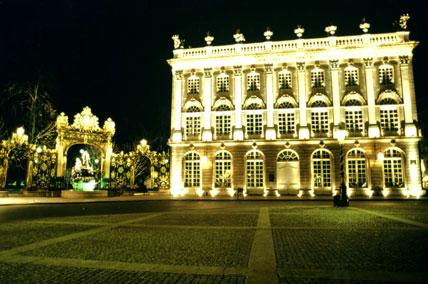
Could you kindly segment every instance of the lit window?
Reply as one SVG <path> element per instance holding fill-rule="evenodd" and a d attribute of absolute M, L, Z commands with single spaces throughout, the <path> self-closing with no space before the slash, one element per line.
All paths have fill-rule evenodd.
<path fill-rule="evenodd" d="M 277 158 L 277 162 L 295 161 L 298 161 L 299 159 L 295 151 L 291 150 L 284 150 L 282 151 L 281 151 Z"/>
<path fill-rule="evenodd" d="M 248 113 L 246 116 L 246 120 L 247 124 L 246 126 L 248 135 L 261 135 L 262 133 L 262 114 L 253 114 Z"/>
<path fill-rule="evenodd" d="M 191 94 L 199 94 L 199 78 L 194 77 L 190 77 L 188 80 L 188 93 Z"/>
<path fill-rule="evenodd" d="M 217 92 L 229 92 L 229 76 L 225 75 L 221 75 L 217 77 Z"/>
<path fill-rule="evenodd" d="M 190 106 L 187 110 L 187 112 L 191 113 L 194 112 L 201 112 L 201 109 L 199 107 L 195 106 Z"/>
<path fill-rule="evenodd" d="M 379 67 L 379 81 L 381 85 L 385 85 L 392 84 L 393 82 L 393 67 L 389 65 L 383 65 Z"/>
<path fill-rule="evenodd" d="M 225 104 L 223 104 L 219 105 L 216 109 L 216 111 L 229 111 L 231 110 L 229 106 Z"/>
<path fill-rule="evenodd" d="M 358 81 L 358 69 L 354 67 L 349 67 L 347 68 L 346 68 L 344 73 L 345 77 L 345 85 L 348 86 L 356 86 L 359 84 Z"/>
<path fill-rule="evenodd" d="M 216 115 L 216 135 L 219 136 L 229 136 L 231 132 L 231 115 Z"/>
<path fill-rule="evenodd" d="M 396 100 L 392 98 L 388 98 L 388 97 L 383 99 L 378 103 L 381 105 L 393 105 L 397 104 Z"/>
<path fill-rule="evenodd" d="M 311 116 L 311 121 L 312 125 L 311 128 L 313 133 L 326 133 L 329 131 L 328 118 L 328 112 L 326 111 L 312 111 Z"/>
<path fill-rule="evenodd" d="M 278 105 L 278 108 L 282 108 L 285 109 L 290 108 L 294 108 L 294 106 L 291 102 L 285 101 L 281 103 Z"/>
<path fill-rule="evenodd" d="M 278 116 L 278 121 L 279 133 L 282 134 L 291 134 L 295 133 L 295 113 L 293 112 L 289 113 L 279 113 Z"/>
<path fill-rule="evenodd" d="M 248 110 L 255 110 L 262 109 L 261 105 L 257 103 L 251 103 L 245 108 Z"/>
<path fill-rule="evenodd" d="M 352 149 L 354 150 L 349 151 L 347 155 L 347 168 L 348 182 L 348 186 L 353 188 L 362 187 L 367 187 L 367 172 L 366 159 L 365 155 L 363 151 L 356 149 Z"/>
<path fill-rule="evenodd" d="M 386 131 L 398 131 L 399 127 L 398 110 L 396 109 L 381 109 L 380 112 L 380 120 L 381 128 Z"/>
<path fill-rule="evenodd" d="M 350 99 L 346 101 L 344 105 L 347 106 L 361 106 L 362 104 L 359 100 L 355 99 Z"/>
<path fill-rule="evenodd" d="M 232 174 L 231 161 L 232 159 L 231 154 L 225 151 L 224 151 L 217 153 L 215 157 L 215 187 L 228 188 L 232 187 L 231 186 L 231 178 Z"/>
<path fill-rule="evenodd" d="M 188 136 L 192 136 L 199 135 L 201 129 L 200 118 L 199 116 L 188 116 L 190 117 L 186 117 L 186 135 Z"/>
<path fill-rule="evenodd" d="M 249 91 L 253 91 L 260 90 L 260 78 L 259 74 L 255 73 L 251 73 L 247 75 L 248 83 L 248 89 Z"/>
<path fill-rule="evenodd" d="M 363 118 L 362 111 L 360 110 L 355 110 L 351 111 L 345 111 L 345 121 L 346 129 L 350 132 L 362 132 L 363 130 Z"/>
<path fill-rule="evenodd" d="M 327 107 L 327 103 L 321 100 L 316 100 L 316 101 L 312 103 L 311 107 Z"/>
<path fill-rule="evenodd" d="M 287 71 L 284 71 L 279 73 L 279 88 L 282 89 L 290 89 L 292 88 L 291 81 L 291 73 Z"/>
<path fill-rule="evenodd" d="M 318 88 L 323 87 L 325 86 L 324 79 L 324 71 L 319 69 L 316 69 L 311 72 L 312 86 L 312 88 Z"/>
<path fill-rule="evenodd" d="M 402 156 L 399 150 L 393 149 L 387 149 L 384 153 L 383 167 L 384 173 L 384 179 L 385 187 L 404 187 L 404 179 L 403 175 Z"/>
<path fill-rule="evenodd" d="M 184 158 L 185 162 L 185 181 L 184 186 L 187 187 L 199 187 L 200 185 L 200 177 L 201 173 L 200 168 L 200 158 L 199 154 L 195 152 L 192 152 L 187 154 Z"/>
<path fill-rule="evenodd" d="M 323 188 L 332 186 L 331 185 L 331 159 L 330 155 L 327 151 L 323 150 L 317 150 L 313 155 L 313 164 L 312 162 L 314 176 L 313 177 L 313 186 L 319 188 Z"/>
<path fill-rule="evenodd" d="M 253 151 L 246 155 L 247 175 L 247 187 L 263 187 L 264 183 L 264 179 L 263 168 L 264 166 L 263 157 L 261 153 L 257 151 Z"/>

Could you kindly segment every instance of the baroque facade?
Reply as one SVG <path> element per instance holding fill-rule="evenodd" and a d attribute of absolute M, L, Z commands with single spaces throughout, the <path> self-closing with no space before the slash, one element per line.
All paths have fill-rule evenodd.
<path fill-rule="evenodd" d="M 245 44 L 244 36 L 238 31 L 234 36 L 237 44 L 222 46 L 212 46 L 213 36 L 207 35 L 207 47 L 183 49 L 178 36 L 174 36 L 175 46 L 173 59 L 167 60 L 172 69 L 171 152 L 171 190 L 174 195 L 182 194 L 234 194 L 238 188 L 244 188 L 244 194 L 309 195 L 333 195 L 341 186 L 341 160 L 343 161 L 344 179 L 350 195 L 419 196 L 422 192 L 418 144 L 421 138 L 418 127 L 412 66 L 412 51 L 419 43 L 409 40 L 409 31 L 369 35 L 366 23 L 360 36 L 334 36 L 335 26 L 326 27 L 326 38 L 302 39 L 303 29 L 299 27 L 295 30 L 298 39 L 286 41 L 271 41 L 272 31 L 265 31 L 266 42 Z M 338 140 L 338 130 L 346 127 L 347 133 L 342 150 Z"/>

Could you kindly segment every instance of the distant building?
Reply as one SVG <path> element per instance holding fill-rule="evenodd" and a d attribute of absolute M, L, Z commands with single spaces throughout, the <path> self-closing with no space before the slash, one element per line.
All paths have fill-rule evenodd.
<path fill-rule="evenodd" d="M 247 194 L 253 194 L 332 195 L 338 190 L 341 182 L 340 151 L 337 130 L 345 127 L 348 132 L 343 147 L 345 181 L 351 196 L 381 194 L 385 196 L 400 195 L 421 195 L 421 178 L 418 146 L 421 136 L 416 124 L 417 116 L 412 64 L 412 51 L 419 42 L 410 41 L 408 31 L 380 34 L 368 34 L 366 28 L 363 34 L 355 36 L 334 36 L 335 26 L 325 28 L 330 34 L 326 38 L 308 39 L 301 38 L 304 30 L 299 27 L 295 31 L 299 39 L 286 41 L 270 41 L 271 31 L 266 31 L 266 42 L 247 44 L 239 30 L 235 36 L 236 44 L 221 46 L 211 46 L 212 36 L 207 39 L 207 46 L 200 48 L 183 48 L 176 35 L 174 55 L 168 62 L 172 68 L 171 155 L 171 189 L 174 194 L 233 194 L 236 189 L 243 188 Z"/>

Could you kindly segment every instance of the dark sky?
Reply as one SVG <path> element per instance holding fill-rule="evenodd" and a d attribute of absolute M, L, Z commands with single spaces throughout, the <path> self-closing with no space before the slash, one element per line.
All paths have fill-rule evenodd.
<path fill-rule="evenodd" d="M 146 138 L 155 146 L 157 142 L 156 137 L 162 137 L 166 140 L 169 136 L 171 83 L 171 72 L 166 60 L 171 57 L 173 44 L 171 36 L 176 33 L 186 40 L 185 45 L 195 47 L 204 46 L 205 32 L 210 31 L 215 38 L 213 45 L 234 44 L 233 33 L 240 28 L 248 43 L 264 41 L 263 33 L 268 25 L 274 33 L 273 40 L 295 40 L 293 31 L 298 23 L 305 28 L 304 38 L 325 37 L 324 27 L 332 23 L 338 26 L 337 35 L 347 35 L 362 34 L 358 26 L 364 17 L 371 24 L 370 33 L 391 32 L 395 30 L 392 24 L 403 13 L 410 13 L 411 18 L 408 23 L 412 40 L 422 41 L 414 53 L 417 102 L 419 111 L 428 109 L 427 86 L 423 83 L 424 67 L 427 63 L 428 6 L 426 1 L 308 1 L 194 1 L 150 1 L 50 0 L 0 1 L 0 87 L 4 88 L 8 82 L 22 82 L 34 80 L 37 73 L 41 73 L 44 81 L 58 111 L 67 113 L 71 122 L 74 115 L 88 105 L 100 119 L 101 125 L 108 116 L 116 122 L 117 132 L 115 138 L 119 144 Z"/>

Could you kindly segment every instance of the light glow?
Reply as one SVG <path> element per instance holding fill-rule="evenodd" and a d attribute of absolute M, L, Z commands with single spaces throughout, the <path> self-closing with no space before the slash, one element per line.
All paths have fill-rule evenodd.
<path fill-rule="evenodd" d="M 268 192 L 265 188 L 264 190 L 263 197 L 266 197 L 268 194 Z"/>
<path fill-rule="evenodd" d="M 232 188 L 230 188 L 227 190 L 229 195 L 232 197 L 234 196 L 235 192 L 236 191 Z"/>
<path fill-rule="evenodd" d="M 202 197 L 204 192 L 201 188 L 200 188 L 196 190 L 196 194 L 200 197 Z"/>
<path fill-rule="evenodd" d="M 382 162 L 384 159 L 384 155 L 381 151 L 379 154 L 378 152 L 377 159 Z"/>
<path fill-rule="evenodd" d="M 382 191 L 383 196 L 386 197 L 389 195 L 389 190 L 385 189 Z"/>
<path fill-rule="evenodd" d="M 214 197 L 220 192 L 218 190 L 214 188 L 214 189 L 211 190 L 210 193 L 212 197 Z"/>
<path fill-rule="evenodd" d="M 299 197 L 300 198 L 303 194 L 303 190 L 299 190 L 299 193 L 298 191 L 297 197 Z"/>
<path fill-rule="evenodd" d="M 315 197 L 315 194 L 313 189 L 309 191 L 309 194 L 312 196 L 310 197 Z"/>
<path fill-rule="evenodd" d="M 247 190 L 245 189 L 244 188 L 243 195 L 245 198 L 248 194 L 247 195 Z"/>
<path fill-rule="evenodd" d="M 374 191 L 369 189 L 370 190 L 366 190 L 365 192 L 371 199 L 374 193 Z"/>
<path fill-rule="evenodd" d="M 275 190 L 275 193 L 277 197 L 280 197 L 280 192 L 279 194 L 278 190 Z"/>

